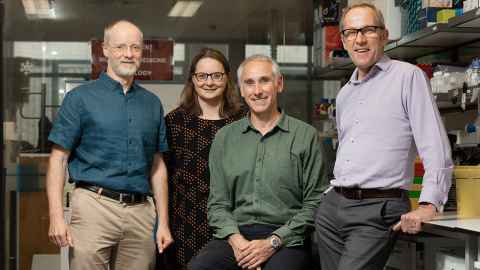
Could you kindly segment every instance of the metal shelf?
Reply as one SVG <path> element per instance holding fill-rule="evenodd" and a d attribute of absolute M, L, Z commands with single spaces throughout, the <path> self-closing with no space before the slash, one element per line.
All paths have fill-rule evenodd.
<path fill-rule="evenodd" d="M 454 17 L 449 20 L 449 25 L 453 27 L 468 28 L 480 28 L 480 9 L 474 9 L 476 10 L 472 10 L 465 13 L 461 16 Z"/>
<path fill-rule="evenodd" d="M 385 54 L 392 58 L 409 60 L 434 53 L 480 41 L 480 8 L 468 12 L 461 16 L 450 19 L 448 23 L 431 26 L 414 33 L 404 36 L 400 40 L 391 42 L 385 46 Z M 336 79 L 348 77 L 354 68 L 352 63 L 347 65 L 333 65 L 323 68 L 319 68 L 315 73 L 316 77 L 320 79 Z"/>
<path fill-rule="evenodd" d="M 445 24 L 437 24 L 414 33 L 404 36 L 400 40 L 388 44 L 385 48 L 385 53 L 390 57 L 402 59 L 412 59 L 433 53 L 460 46 L 480 40 L 480 28 L 462 28 L 453 26 L 449 23 Z"/>
<path fill-rule="evenodd" d="M 316 69 L 315 72 L 316 78 L 326 80 L 342 79 L 350 76 L 354 68 L 354 67 L 353 63 L 349 62 L 351 63 L 341 64 L 334 64 L 321 68 Z"/>
<path fill-rule="evenodd" d="M 475 85 L 464 88 L 455 88 L 448 91 L 448 93 L 434 93 L 435 100 L 439 109 L 441 113 L 454 112 L 459 112 L 471 110 L 477 110 L 477 99 L 472 102 L 470 101 L 472 97 L 474 89 L 480 88 L 480 85 Z M 462 93 L 465 93 L 465 98 L 466 102 L 464 105 L 463 109 L 461 103 L 462 97 Z"/>

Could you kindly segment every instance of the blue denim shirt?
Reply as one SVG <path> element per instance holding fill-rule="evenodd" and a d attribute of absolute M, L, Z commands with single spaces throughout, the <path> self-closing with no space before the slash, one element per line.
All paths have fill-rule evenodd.
<path fill-rule="evenodd" d="M 76 181 L 83 181 L 117 191 L 150 194 L 149 180 L 153 157 L 156 152 L 164 152 L 168 150 L 162 104 L 157 96 L 143 88 L 134 82 L 125 96 L 121 84 L 103 73 L 98 80 L 86 83 L 70 91 L 65 97 L 49 137 L 50 141 L 71 152 L 68 167 L 70 178 Z"/>

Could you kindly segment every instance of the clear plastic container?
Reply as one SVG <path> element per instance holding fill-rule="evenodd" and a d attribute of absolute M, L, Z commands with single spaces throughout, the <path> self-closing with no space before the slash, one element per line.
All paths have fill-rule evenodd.
<path fill-rule="evenodd" d="M 439 89 L 441 77 L 443 76 L 443 72 L 441 71 L 437 71 L 433 73 L 433 76 L 430 80 L 432 92 L 434 94 L 439 93 Z"/>
<path fill-rule="evenodd" d="M 467 83 L 469 87 L 474 87 L 472 90 L 472 96 L 470 101 L 473 102 L 478 98 L 480 85 L 480 59 L 476 58 L 475 60 L 474 58 L 470 67 L 467 71 L 467 76 L 468 78 Z"/>

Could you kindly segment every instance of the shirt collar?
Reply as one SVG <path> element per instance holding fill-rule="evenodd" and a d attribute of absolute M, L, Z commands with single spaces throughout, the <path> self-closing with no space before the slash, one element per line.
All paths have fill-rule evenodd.
<path fill-rule="evenodd" d="M 392 61 L 388 56 L 384 55 L 374 64 L 374 65 L 369 72 L 366 77 L 362 80 L 358 80 L 357 78 L 358 72 L 358 68 L 356 68 L 350 78 L 350 79 L 348 83 L 358 84 L 362 82 L 363 81 L 367 80 L 371 77 L 375 75 L 378 71 L 386 71 L 391 65 L 391 61 Z"/>
<path fill-rule="evenodd" d="M 275 126 L 272 130 L 276 129 L 277 128 L 285 132 L 289 132 L 289 120 L 283 110 L 280 109 L 281 114 L 280 117 Z M 244 134 L 250 130 L 256 130 L 256 129 L 251 122 L 250 117 L 250 112 L 248 112 L 246 117 L 243 118 L 241 124 L 241 129 Z"/>
<path fill-rule="evenodd" d="M 123 95 L 123 88 L 121 84 L 117 81 L 111 78 L 107 73 L 103 72 L 102 72 L 99 77 L 99 80 L 103 82 L 107 87 L 109 90 L 114 91 L 120 91 Z M 138 85 L 135 80 L 134 80 L 128 92 L 132 92 L 138 88 Z"/>

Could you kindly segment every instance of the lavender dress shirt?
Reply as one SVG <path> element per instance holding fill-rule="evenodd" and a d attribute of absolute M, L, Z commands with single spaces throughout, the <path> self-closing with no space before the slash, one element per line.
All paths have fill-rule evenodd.
<path fill-rule="evenodd" d="M 334 171 L 334 178 L 330 183 L 334 186 L 389 189 L 394 188 L 408 189 L 412 182 L 414 169 L 414 160 L 418 151 L 425 168 L 422 190 L 419 201 L 433 203 L 440 210 L 447 199 L 453 167 L 450 148 L 445 129 L 430 89 L 429 82 L 422 70 L 413 65 L 383 56 L 372 68 L 362 81 L 357 80 L 357 68 L 353 73 L 349 81 L 341 90 L 337 97 L 337 122 L 339 145 Z"/>

